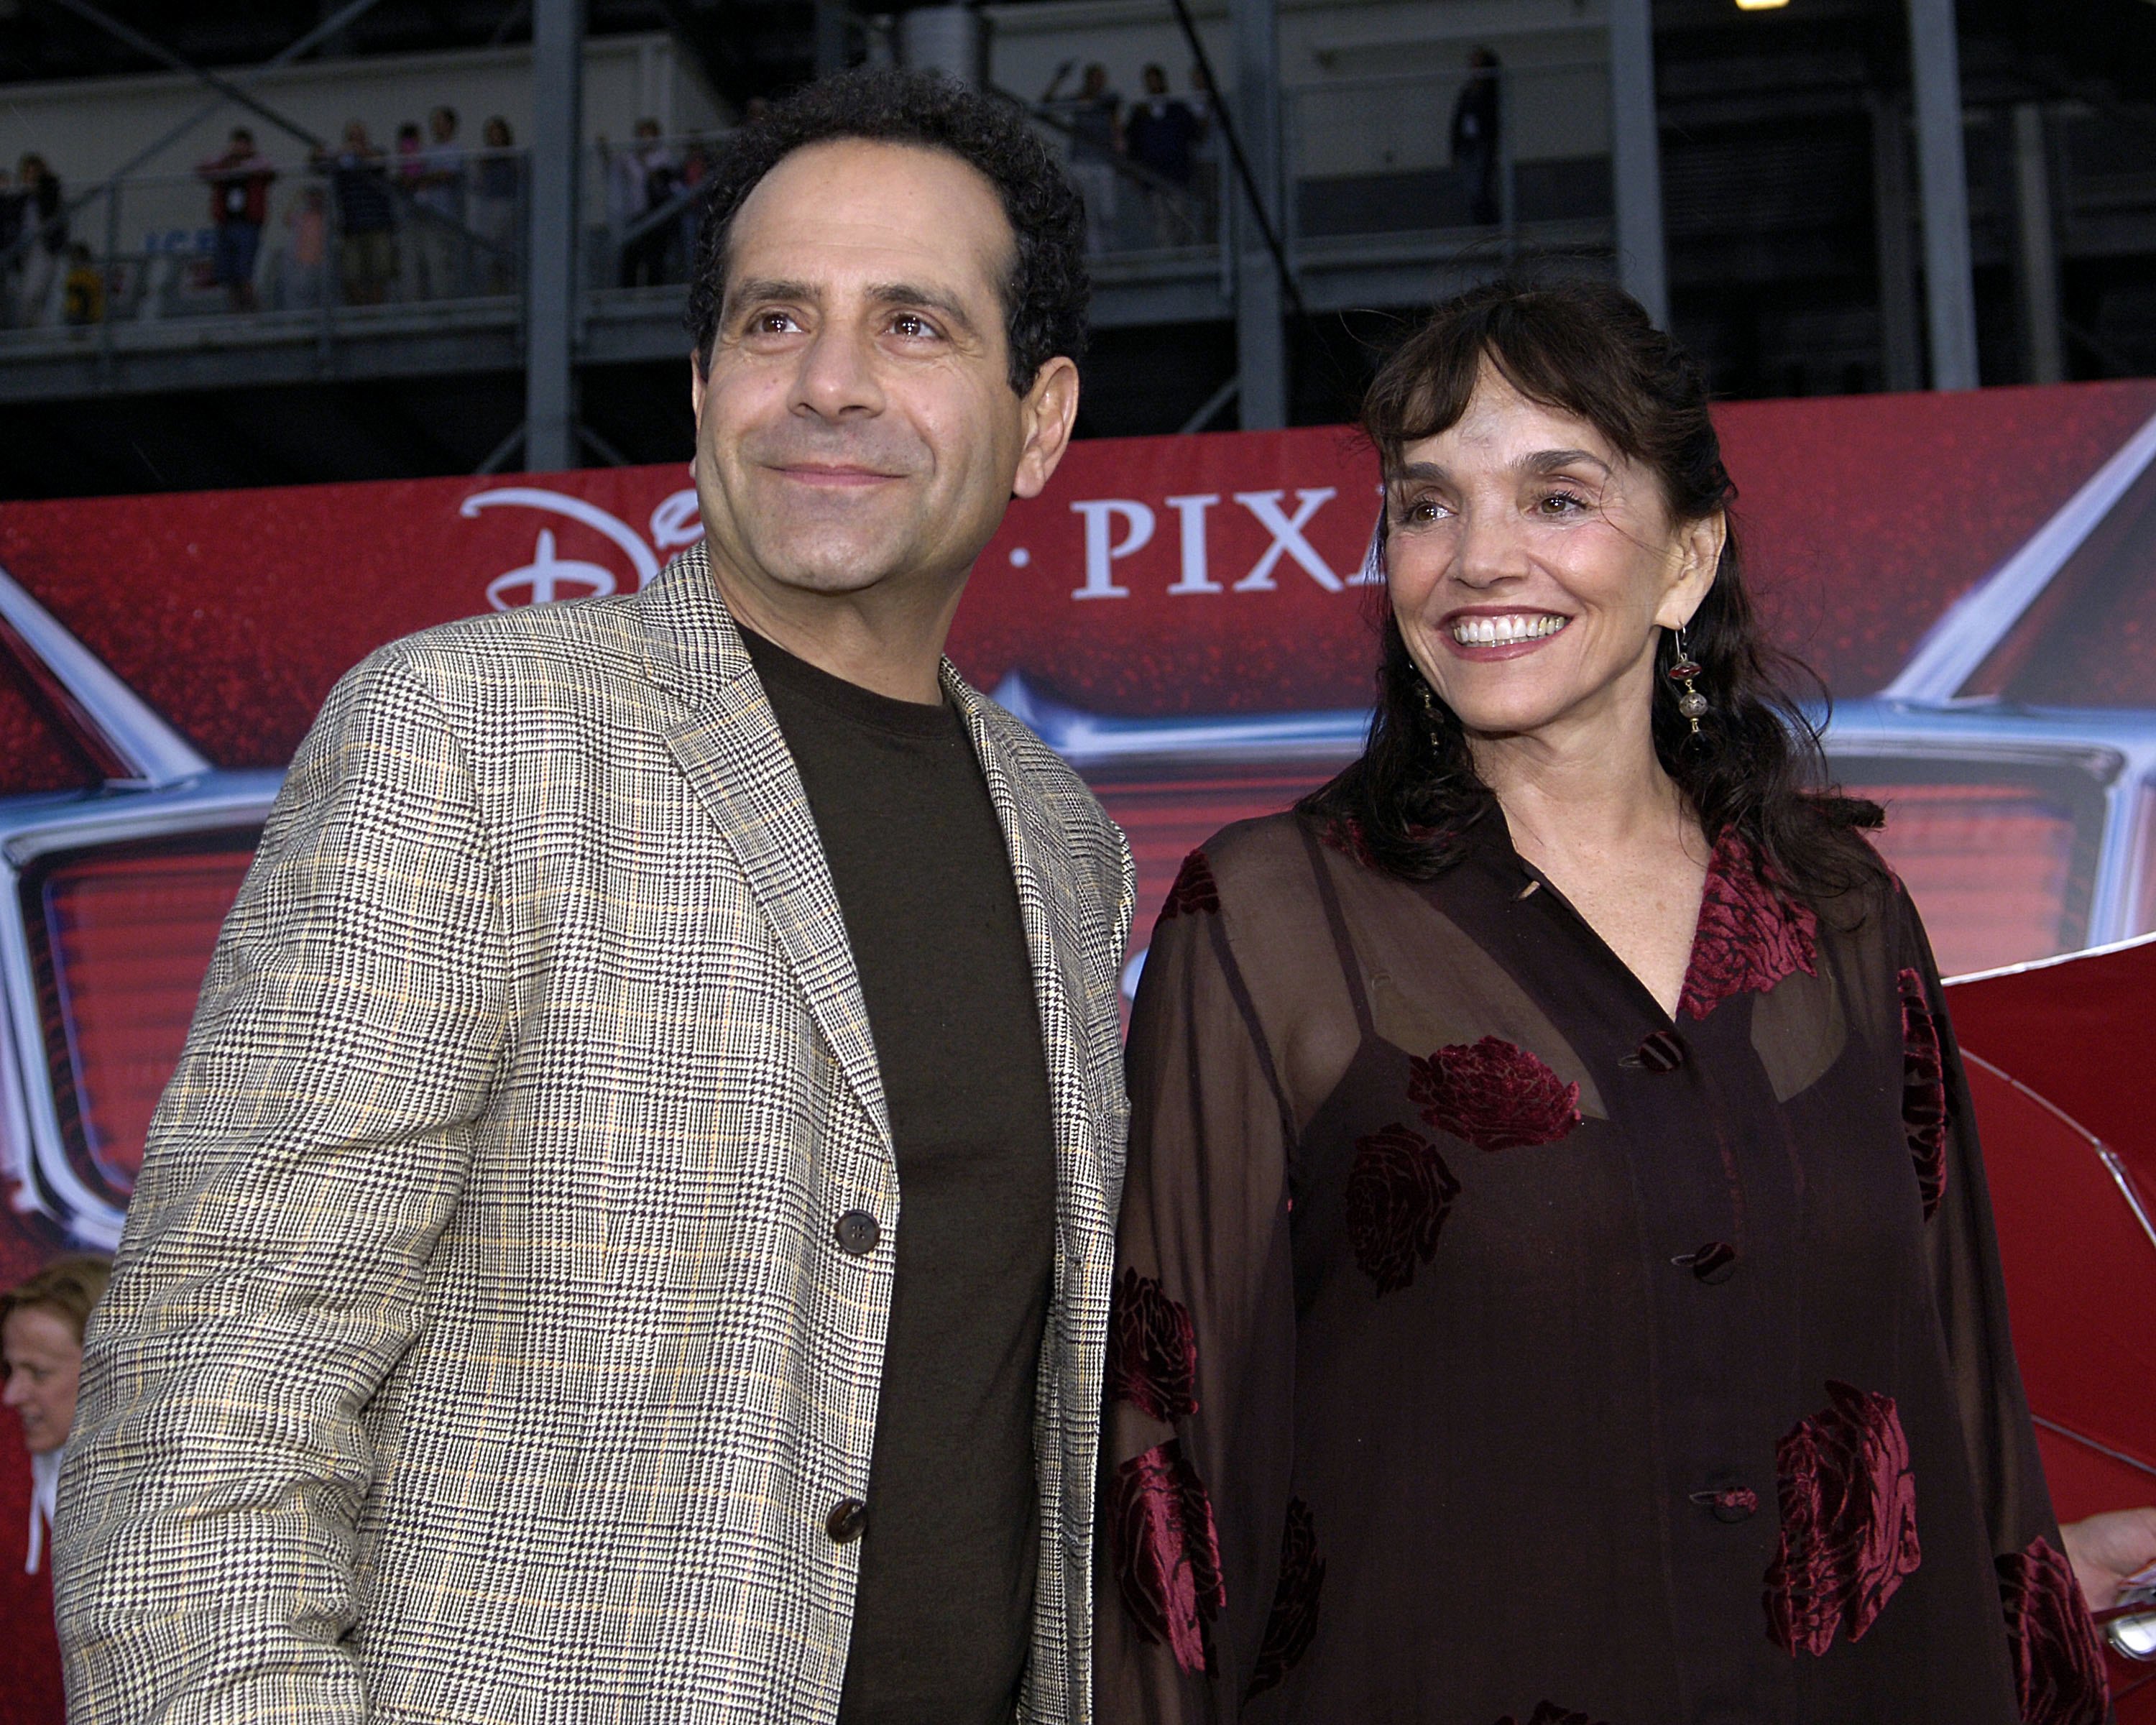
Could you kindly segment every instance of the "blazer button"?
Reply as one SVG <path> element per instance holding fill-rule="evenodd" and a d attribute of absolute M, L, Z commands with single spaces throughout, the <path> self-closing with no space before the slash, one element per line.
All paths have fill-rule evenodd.
<path fill-rule="evenodd" d="M 865 1531 L 868 1512 L 865 1502 L 850 1497 L 839 1499 L 828 1512 L 825 1525 L 829 1538 L 837 1543 L 846 1544 L 860 1539 Z"/>
<path fill-rule="evenodd" d="M 856 1256 L 866 1255 L 874 1250 L 880 1239 L 880 1227 L 874 1215 L 857 1209 L 847 1212 L 839 1219 L 834 1230 L 836 1241 L 844 1251 Z"/>

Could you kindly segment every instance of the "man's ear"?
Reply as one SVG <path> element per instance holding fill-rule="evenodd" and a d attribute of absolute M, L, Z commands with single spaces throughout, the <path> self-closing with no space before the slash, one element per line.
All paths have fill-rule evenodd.
<path fill-rule="evenodd" d="M 1044 362 L 1021 403 L 1023 444 L 1012 487 L 1013 496 L 1025 499 L 1039 495 L 1056 469 L 1070 439 L 1079 398 L 1080 382 L 1076 364 L 1066 356 L 1056 356 Z"/>
<path fill-rule="evenodd" d="M 700 424 L 707 382 L 706 357 L 702 351 L 692 349 L 690 357 L 692 377 L 692 417 Z"/>

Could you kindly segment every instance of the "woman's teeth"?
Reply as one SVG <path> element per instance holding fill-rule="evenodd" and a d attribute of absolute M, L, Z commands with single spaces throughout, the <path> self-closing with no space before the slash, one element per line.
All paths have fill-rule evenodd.
<path fill-rule="evenodd" d="M 1498 645 L 1548 637 L 1563 629 L 1568 619 L 1563 616 L 1548 614 L 1462 617 L 1455 621 L 1451 630 L 1455 641 L 1466 645 Z"/>

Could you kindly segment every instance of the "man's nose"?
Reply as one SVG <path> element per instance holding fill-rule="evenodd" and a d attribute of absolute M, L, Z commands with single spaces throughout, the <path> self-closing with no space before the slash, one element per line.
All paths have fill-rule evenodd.
<path fill-rule="evenodd" d="M 22 1406 L 28 1399 L 28 1385 L 23 1378 L 11 1375 L 5 1382 L 4 1391 L 0 1391 L 0 1404 L 10 1407 Z"/>
<path fill-rule="evenodd" d="M 796 404 L 828 420 L 879 412 L 885 404 L 872 336 L 844 323 L 834 321 L 822 327 L 803 349 L 796 382 Z"/>

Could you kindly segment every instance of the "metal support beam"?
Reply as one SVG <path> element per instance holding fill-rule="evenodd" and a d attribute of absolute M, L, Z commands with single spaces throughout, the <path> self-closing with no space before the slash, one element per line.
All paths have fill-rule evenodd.
<path fill-rule="evenodd" d="M 1657 326 L 1667 327 L 1669 309 L 1655 80 L 1651 0 L 1609 0 L 1608 13 L 1612 161 L 1618 267 L 1620 284 L 1645 307 Z"/>
<path fill-rule="evenodd" d="M 1913 78 L 1932 388 L 1942 390 L 1976 388 L 1979 375 L 1964 148 L 1953 0 L 1907 0 Z"/>
<path fill-rule="evenodd" d="M 1922 340 L 1916 295 L 1916 261 L 1912 243 L 1912 221 L 1907 123 L 1898 102 L 1877 96 L 1871 103 L 1875 236 L 1883 382 L 1889 391 L 1909 392 L 1922 387 Z"/>
<path fill-rule="evenodd" d="M 2060 302 L 2057 250 L 2044 111 L 2036 103 L 2020 103 L 2013 109 L 2013 136 L 2016 194 L 2017 266 L 2028 382 L 2041 383 L 2061 382 L 2066 375 Z"/>
<path fill-rule="evenodd" d="M 321 147 L 324 141 L 317 135 L 272 108 L 239 85 L 218 74 L 192 64 L 177 53 L 104 12 L 88 0 L 54 0 L 58 4 L 130 48 L 192 78 L 252 111 L 311 147 Z"/>
<path fill-rule="evenodd" d="M 1287 420 L 1286 362 L 1280 275 L 1264 237 L 1265 228 L 1281 233 L 1278 21 L 1276 0 L 1228 0 L 1237 73 L 1233 117 L 1250 177 L 1250 186 L 1241 191 L 1234 230 L 1238 249 L 1235 295 L 1240 423 L 1243 429 L 1279 429 Z M 1252 193 L 1264 202 L 1258 210 L 1249 207 Z"/>
<path fill-rule="evenodd" d="M 559 470 L 578 465 L 572 345 L 580 234 L 578 198 L 582 143 L 580 111 L 583 0 L 535 0 L 532 85 L 534 121 L 531 166 L 526 296 L 526 404 L 525 463 L 527 470 Z"/>
<path fill-rule="evenodd" d="M 826 77 L 847 69 L 850 58 L 850 14 L 844 0 L 814 0 L 814 69 L 817 78 Z"/>

